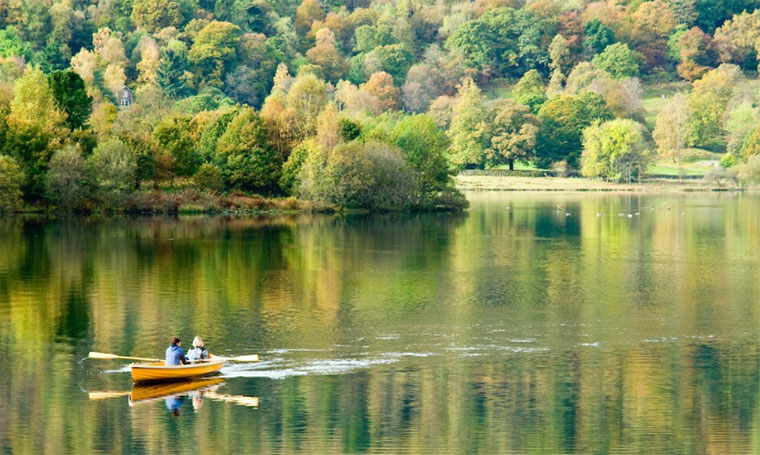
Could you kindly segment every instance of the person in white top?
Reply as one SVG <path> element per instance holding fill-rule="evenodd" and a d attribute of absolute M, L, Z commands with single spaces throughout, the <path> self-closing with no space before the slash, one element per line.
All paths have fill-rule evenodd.
<path fill-rule="evenodd" d="M 187 358 L 192 362 L 196 362 L 209 359 L 209 355 L 208 351 L 204 346 L 203 340 L 197 335 L 192 342 L 193 348 L 189 350 L 187 354 Z"/>

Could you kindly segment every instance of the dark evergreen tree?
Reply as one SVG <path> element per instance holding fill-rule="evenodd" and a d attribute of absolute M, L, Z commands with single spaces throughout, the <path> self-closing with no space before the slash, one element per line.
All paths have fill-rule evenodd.
<path fill-rule="evenodd" d="M 185 54 L 169 48 L 161 50 L 161 61 L 157 73 L 157 80 L 167 96 L 177 99 L 187 96 L 192 93 L 188 85 L 185 72 L 187 67 L 187 59 Z"/>
<path fill-rule="evenodd" d="M 72 130 L 84 127 L 86 124 L 92 111 L 92 105 L 93 99 L 87 93 L 84 81 L 78 74 L 72 71 L 54 71 L 48 77 L 48 81 L 54 98 L 60 109 L 67 114 L 66 124 Z"/>

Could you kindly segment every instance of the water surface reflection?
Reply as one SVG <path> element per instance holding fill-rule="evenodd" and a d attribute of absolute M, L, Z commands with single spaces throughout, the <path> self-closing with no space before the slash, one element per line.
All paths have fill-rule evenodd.
<path fill-rule="evenodd" d="M 0 378 L 0 446 L 4 453 L 165 453 L 173 451 L 272 453 L 760 453 L 758 406 L 760 395 L 759 306 L 760 197 L 749 195 L 667 195 L 471 193 L 468 213 L 330 217 L 326 216 L 75 219 L 47 220 L 17 217 L 0 220 L 0 347 L 4 353 Z M 223 355 L 262 354 L 260 363 L 227 365 L 206 389 L 169 393 L 130 408 L 128 398 L 90 399 L 89 390 L 136 394 L 122 361 L 79 361 L 90 350 L 151 357 L 164 350 L 172 333 L 188 339 L 199 333 L 212 352 Z"/>

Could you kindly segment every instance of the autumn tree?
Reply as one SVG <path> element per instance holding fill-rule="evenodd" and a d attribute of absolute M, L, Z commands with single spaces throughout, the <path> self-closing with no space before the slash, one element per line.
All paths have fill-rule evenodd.
<path fill-rule="evenodd" d="M 335 45 L 335 36 L 330 30 L 325 28 L 318 31 L 316 45 L 306 53 L 306 57 L 311 63 L 322 67 L 325 77 L 332 82 L 336 82 L 347 74 L 349 68 L 348 64 L 339 53 Z"/>
<path fill-rule="evenodd" d="M 717 149 L 723 144 L 724 114 L 734 88 L 741 78 L 741 73 L 738 67 L 731 65 L 722 65 L 718 68 L 710 71 L 703 77 L 695 82 L 691 93 L 688 98 L 690 123 L 689 124 L 689 137 L 688 141 L 690 145 L 710 149 Z"/>
<path fill-rule="evenodd" d="M 8 115 L 6 120 L 7 129 L 3 152 L 13 157 L 21 168 L 26 180 L 23 188 L 26 195 L 43 196 L 45 176 L 49 161 L 53 153 L 64 141 L 69 132 L 66 126 L 66 114 L 59 109 L 54 95 L 48 83 L 48 78 L 37 68 L 27 67 L 21 78 L 16 81 Z"/>
<path fill-rule="evenodd" d="M 204 27 L 196 37 L 188 54 L 188 58 L 191 64 L 195 65 L 200 77 L 209 85 L 217 87 L 223 86 L 222 78 L 225 71 L 233 62 L 237 55 L 236 49 L 241 37 L 242 32 L 238 26 L 227 22 L 213 21 Z"/>
<path fill-rule="evenodd" d="M 316 132 L 316 121 L 317 117 L 326 104 L 327 100 L 327 88 L 324 82 L 312 74 L 306 74 L 296 78 L 285 99 L 288 118 L 288 123 L 292 129 L 291 137 L 301 139 L 308 137 Z"/>
<path fill-rule="evenodd" d="M 373 74 L 367 83 L 363 84 L 361 88 L 379 100 L 381 108 L 384 111 L 396 109 L 399 103 L 399 90 L 394 85 L 392 77 L 387 72 L 379 72 Z"/>
<path fill-rule="evenodd" d="M 681 153 L 687 144 L 689 124 L 688 101 L 686 96 L 680 93 L 673 96 L 658 114 L 656 118 L 656 125 L 652 133 L 660 154 L 678 164 L 679 168 L 681 164 Z"/>
<path fill-rule="evenodd" d="M 306 35 L 311 29 L 313 22 L 321 20 L 325 17 L 325 13 L 318 0 L 304 0 L 296 10 L 295 26 L 296 32 L 302 37 Z"/>
<path fill-rule="evenodd" d="M 142 28 L 150 33 L 154 33 L 163 28 L 170 26 L 179 26 L 182 20 L 182 15 L 180 9 L 180 3 L 172 0 L 133 0 L 131 19 L 138 28 Z"/>
<path fill-rule="evenodd" d="M 715 46 L 723 63 L 734 63 L 747 68 L 757 69 L 757 57 L 760 52 L 760 9 L 751 13 L 745 12 L 734 16 L 715 31 L 714 38 Z"/>
<path fill-rule="evenodd" d="M 633 26 L 631 34 L 636 50 L 643 55 L 648 69 L 664 64 L 668 38 L 677 25 L 677 21 L 670 8 L 666 2 L 656 0 L 642 3 L 632 15 Z"/>
<path fill-rule="evenodd" d="M 677 42 L 678 53 L 680 58 L 680 62 L 677 67 L 677 71 L 679 76 L 687 80 L 692 81 L 699 79 L 708 71 L 716 59 L 712 38 L 696 26 L 682 33 Z"/>

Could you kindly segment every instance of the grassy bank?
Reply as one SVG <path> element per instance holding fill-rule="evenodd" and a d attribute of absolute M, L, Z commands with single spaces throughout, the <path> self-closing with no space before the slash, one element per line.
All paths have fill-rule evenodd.
<path fill-rule="evenodd" d="M 652 179 L 630 184 L 616 183 L 584 178 L 540 177 L 512 177 L 458 175 L 456 179 L 457 188 L 464 191 L 473 190 L 522 191 L 568 191 L 572 192 L 589 191 L 632 191 L 655 192 L 690 191 L 714 191 L 737 190 L 736 186 L 722 186 L 702 180 Z"/>
<path fill-rule="evenodd" d="M 52 205 L 46 202 L 28 202 L 13 211 L 17 213 L 39 213 L 68 212 L 88 214 L 168 214 L 217 213 L 258 214 L 300 213 L 324 210 L 308 202 L 291 197 L 267 197 L 258 195 L 241 193 L 222 194 L 186 189 L 168 191 L 160 190 L 142 190 L 127 194 L 102 195 L 97 199 L 93 199 L 74 209 Z"/>

